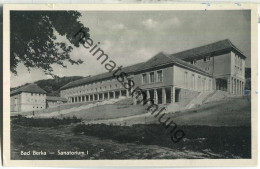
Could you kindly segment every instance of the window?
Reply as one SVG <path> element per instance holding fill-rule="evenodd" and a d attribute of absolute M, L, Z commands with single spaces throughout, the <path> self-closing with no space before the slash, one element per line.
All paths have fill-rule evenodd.
<path fill-rule="evenodd" d="M 205 67 L 205 71 L 209 71 L 209 67 Z"/>
<path fill-rule="evenodd" d="M 154 72 L 151 72 L 150 75 L 150 83 L 154 83 Z"/>
<path fill-rule="evenodd" d="M 211 80 L 209 78 L 209 82 L 208 89 L 211 90 Z"/>
<path fill-rule="evenodd" d="M 162 82 L 162 70 L 158 70 L 160 71 L 157 71 L 157 76 L 158 82 Z"/>
<path fill-rule="evenodd" d="M 197 87 L 197 89 L 201 89 L 201 78 L 202 77 L 198 76 Z"/>
<path fill-rule="evenodd" d="M 195 76 L 196 75 L 192 74 L 192 88 L 195 89 Z"/>
<path fill-rule="evenodd" d="M 190 63 L 194 65 L 195 63 L 196 65 L 196 60 L 192 60 Z"/>
<path fill-rule="evenodd" d="M 115 84 L 115 88 L 117 88 L 117 84 Z"/>
<path fill-rule="evenodd" d="M 146 84 L 147 82 L 147 75 L 146 74 L 142 74 L 142 84 Z"/>
<path fill-rule="evenodd" d="M 188 76 L 188 72 L 184 72 L 184 85 L 187 86 L 188 86 L 187 82 Z"/>

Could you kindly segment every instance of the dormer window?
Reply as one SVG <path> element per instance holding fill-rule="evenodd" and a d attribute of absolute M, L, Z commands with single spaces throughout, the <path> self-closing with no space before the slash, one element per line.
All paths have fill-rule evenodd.
<path fill-rule="evenodd" d="M 196 64 L 196 60 L 192 60 L 190 63 L 194 65 Z"/>
<path fill-rule="evenodd" d="M 204 62 L 209 62 L 210 60 L 210 56 L 206 56 L 205 58 L 204 56 Z"/>

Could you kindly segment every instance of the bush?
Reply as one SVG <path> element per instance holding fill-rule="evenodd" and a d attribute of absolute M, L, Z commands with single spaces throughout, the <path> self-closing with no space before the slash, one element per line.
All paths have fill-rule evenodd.
<path fill-rule="evenodd" d="M 173 143 L 170 138 L 172 134 L 162 126 L 157 124 L 153 124 L 147 125 L 140 124 L 132 126 L 114 126 L 102 124 L 82 125 L 82 124 L 74 127 L 72 130 L 75 134 L 83 134 L 91 136 L 95 136 L 104 139 L 112 139 L 119 142 L 124 143 L 138 143 L 146 145 L 157 145 L 172 148 L 176 150 L 186 150 L 197 151 L 208 150 L 225 155 L 226 157 L 233 158 L 236 156 L 239 156 L 243 158 L 251 158 L 251 127 L 228 127 L 194 126 L 179 126 L 185 133 L 185 137 L 181 141 L 177 143 Z"/>
<path fill-rule="evenodd" d="M 70 117 L 61 119 L 53 118 L 27 118 L 23 116 L 17 116 L 14 118 L 12 118 L 12 124 L 20 125 L 22 126 L 39 127 L 53 127 L 61 125 L 66 125 L 68 124 L 81 122 L 81 120 L 74 116 L 71 119 Z"/>

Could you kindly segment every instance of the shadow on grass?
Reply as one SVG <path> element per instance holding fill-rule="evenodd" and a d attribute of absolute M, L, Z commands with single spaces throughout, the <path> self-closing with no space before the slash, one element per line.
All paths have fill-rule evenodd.
<path fill-rule="evenodd" d="M 104 124 L 84 125 L 81 124 L 76 126 L 72 129 L 73 133 L 78 134 L 84 134 L 90 136 L 94 136 L 98 137 L 102 139 L 111 139 L 117 141 L 121 143 L 132 143 L 148 145 L 156 145 L 171 148 L 177 150 L 183 151 L 188 150 L 207 153 L 212 154 L 220 154 L 227 158 L 251 158 L 251 127 L 222 127 L 200 126 L 180 126 L 180 128 L 184 130 L 186 135 L 184 139 L 177 143 L 173 143 L 170 138 L 170 133 L 161 126 L 156 124 L 145 125 L 141 124 L 132 126 L 109 126 Z"/>
<path fill-rule="evenodd" d="M 81 120 L 74 116 L 71 118 L 69 117 L 61 119 L 51 118 L 27 118 L 23 116 L 19 115 L 18 116 L 12 117 L 12 124 L 29 127 L 53 127 L 61 125 L 68 125 L 68 124 L 81 122 Z"/>

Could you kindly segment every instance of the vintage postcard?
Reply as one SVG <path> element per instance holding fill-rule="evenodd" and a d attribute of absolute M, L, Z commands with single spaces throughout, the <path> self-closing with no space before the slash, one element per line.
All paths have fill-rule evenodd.
<path fill-rule="evenodd" d="M 257 164 L 257 14 L 257 6 L 253 4 L 220 4 L 128 5 L 124 4 L 96 5 L 62 5 L 58 4 L 44 5 L 25 5 L 13 4 L 4 6 L 4 59 L 4 166 L 11 166 L 211 166 L 253 166 Z"/>

